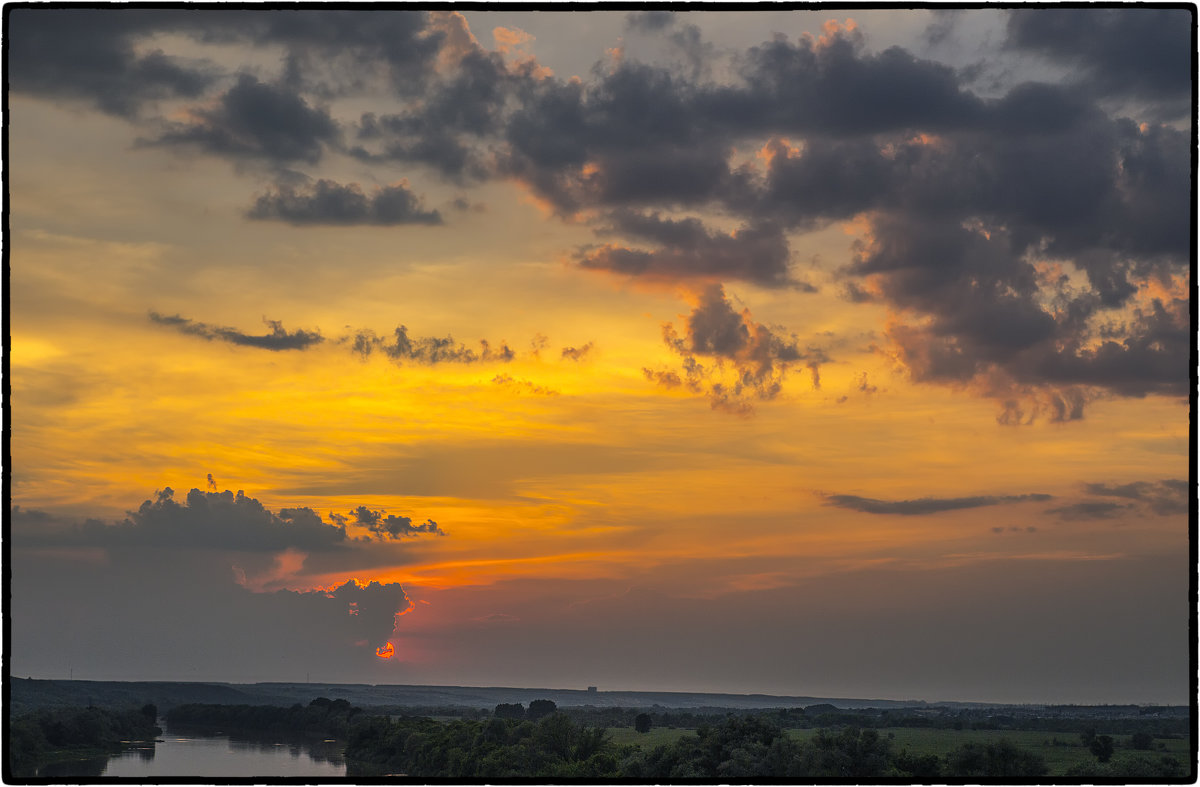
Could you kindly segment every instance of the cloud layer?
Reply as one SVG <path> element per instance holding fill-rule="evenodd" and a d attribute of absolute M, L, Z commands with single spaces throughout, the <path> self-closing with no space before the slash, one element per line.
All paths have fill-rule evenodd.
<path fill-rule="evenodd" d="M 621 277 L 810 290 L 792 264 L 796 236 L 849 219 L 863 230 L 840 274 L 849 293 L 869 293 L 896 313 L 888 335 L 893 355 L 916 381 L 968 389 L 1002 402 L 1002 423 L 1078 420 L 1096 396 L 1187 395 L 1188 374 L 1180 359 L 1189 347 L 1190 142 L 1185 129 L 1162 121 L 1185 120 L 1191 82 L 1187 11 L 1134 7 L 1111 9 L 1009 9 L 1005 47 L 1070 69 L 1065 81 L 1005 81 L 1003 71 L 989 75 L 1000 89 L 982 93 L 980 69 L 956 69 L 895 46 L 878 51 L 854 21 L 828 21 L 820 35 L 776 39 L 735 52 L 715 49 L 683 15 L 633 16 L 626 23 L 632 34 L 655 37 L 683 58 L 668 66 L 613 55 L 586 79 L 562 79 L 538 63 L 523 32 L 498 28 L 496 50 L 485 49 L 456 12 L 315 10 L 281 16 L 259 11 L 75 11 L 20 9 L 14 16 L 10 76 L 14 92 L 90 104 L 135 123 L 143 144 L 184 148 L 275 173 L 278 183 L 256 197 L 246 217 L 302 225 L 439 225 L 446 221 L 404 182 L 374 189 L 305 175 L 302 187 L 279 178 L 337 155 L 369 165 L 406 166 L 416 176 L 463 187 L 491 180 L 516 182 L 564 220 L 588 223 L 604 240 L 573 253 L 579 268 Z M 174 57 L 144 46 L 158 34 L 270 48 L 285 66 L 275 75 L 229 70 L 211 59 Z M 303 346 L 310 335 L 253 337 L 197 324 L 178 325 L 199 335 L 278 349 Z M 428 360 L 443 350 L 367 339 L 358 345 Z M 377 109 L 347 115 L 339 103 L 362 95 L 375 88 Z M 184 111 L 159 117 L 154 108 L 166 101 L 183 102 Z M 760 396 L 774 385 L 759 378 L 744 381 Z M 930 34 L 952 37 L 949 23 Z"/>

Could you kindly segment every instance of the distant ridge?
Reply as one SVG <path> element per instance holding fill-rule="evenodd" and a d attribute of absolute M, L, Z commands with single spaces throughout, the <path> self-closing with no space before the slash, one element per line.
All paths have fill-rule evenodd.
<path fill-rule="evenodd" d="M 236 684 L 218 682 L 45 680 L 13 678 L 10 682 L 10 711 L 39 707 L 95 704 L 99 706 L 116 707 L 152 702 L 164 710 L 179 704 L 199 702 L 223 704 L 278 705 L 306 704 L 319 696 L 345 699 L 355 705 L 455 706 L 489 708 L 501 703 L 527 703 L 535 699 L 549 699 L 562 706 L 699 708 L 710 707 L 744 709 L 807 706 L 826 703 L 844 709 L 871 707 L 886 708 L 926 706 L 923 700 L 910 701 L 700 692 L 599 691 L 536 687 L 492 687 L 268 682 Z"/>
<path fill-rule="evenodd" d="M 391 684 L 266 682 L 239 684 L 217 682 L 45 680 L 13 678 L 8 681 L 10 714 L 39 707 L 96 705 L 103 707 L 125 707 L 153 703 L 162 711 L 184 703 L 201 703 L 291 706 L 296 703 L 307 704 L 317 697 L 344 699 L 357 706 L 469 707 L 490 709 L 501 703 L 528 703 L 535 699 L 550 699 L 560 706 L 693 709 L 710 708 L 744 709 L 798 707 L 826 704 L 842 709 L 876 708 L 881 709 L 934 707 L 969 708 L 1034 708 L 1054 706 L 1037 704 L 1011 705 L 981 702 L 928 702 L 924 700 L 900 700 L 701 692 L 596 691 L 563 688 L 442 686 Z M 1109 705 L 1113 709 L 1135 709 L 1139 706 Z"/>

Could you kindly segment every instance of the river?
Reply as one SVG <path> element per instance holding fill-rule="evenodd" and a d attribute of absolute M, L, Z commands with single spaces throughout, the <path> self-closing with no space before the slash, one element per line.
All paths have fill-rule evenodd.
<path fill-rule="evenodd" d="M 242 736 L 197 734 L 179 729 L 173 730 L 164 726 L 164 731 L 156 744 L 135 744 L 117 755 L 49 764 L 39 770 L 37 778 L 94 778 L 119 777 L 150 780 L 161 777 L 206 779 L 237 778 L 342 778 L 347 772 L 342 754 L 345 742 L 314 739 L 251 738 Z"/>

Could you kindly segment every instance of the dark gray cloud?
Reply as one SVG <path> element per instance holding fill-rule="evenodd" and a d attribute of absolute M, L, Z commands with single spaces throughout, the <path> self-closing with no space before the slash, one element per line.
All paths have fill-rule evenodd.
<path fill-rule="evenodd" d="M 801 347 L 796 336 L 787 336 L 754 320 L 748 310 L 735 311 L 722 286 L 718 284 L 707 287 L 688 318 L 683 336 L 673 324 L 663 325 L 664 342 L 682 358 L 682 376 L 674 371 L 643 369 L 646 378 L 669 388 L 680 382 L 693 392 L 706 394 L 714 408 L 745 415 L 753 411 L 753 400 L 771 400 L 781 392 L 784 379 L 793 367 L 800 364 L 812 373 L 814 387 L 819 387 L 819 366 L 829 360 L 822 348 L 813 346 Z"/>
<path fill-rule="evenodd" d="M 198 97 L 216 80 L 217 69 L 208 63 L 194 63 L 166 55 L 160 50 L 139 53 L 133 44 L 138 37 L 170 23 L 165 13 L 147 9 L 131 9 L 116 13 L 106 9 L 36 8 L 13 9 L 9 17 L 7 72 L 9 85 L 15 92 L 84 101 L 109 114 L 133 118 L 148 104 L 161 99 Z"/>
<path fill-rule="evenodd" d="M 864 35 L 854 27 L 829 27 L 821 38 L 804 37 L 793 43 L 781 37 L 747 51 L 742 74 L 746 88 L 709 91 L 701 103 L 707 113 L 727 113 L 728 122 L 747 128 L 788 133 L 811 133 L 821 135 L 875 134 L 892 131 L 917 130 L 936 132 L 976 126 L 984 112 L 983 101 L 961 87 L 953 68 L 917 57 L 896 46 L 877 53 L 866 52 Z"/>
<path fill-rule="evenodd" d="M 1190 347 L 1189 308 L 1187 300 L 1151 300 L 1148 310 L 1137 306 L 1130 321 L 1110 327 L 1106 337 L 1094 327 L 1104 296 L 1094 291 L 1074 295 L 1065 279 L 1051 286 L 1058 300 L 1047 306 L 1039 273 L 1005 228 L 923 221 L 917 216 L 882 214 L 875 218 L 871 242 L 860 247 L 852 271 L 872 278 L 888 302 L 925 316 L 925 323 L 896 325 L 891 334 L 915 380 L 961 384 L 971 381 L 1003 393 L 1013 386 L 1055 387 L 1051 411 L 1059 421 L 1082 416 L 1082 393 L 1070 391 L 1072 386 L 1092 386 L 1128 396 L 1152 394 L 1185 395 L 1188 369 L 1177 361 Z"/>
<path fill-rule="evenodd" d="M 13 655 L 29 674 L 51 674 L 58 669 L 45 661 L 57 653 L 74 653 L 75 674 L 126 680 L 167 679 L 200 674 L 209 679 L 239 681 L 278 680 L 290 675 L 301 681 L 308 674 L 352 680 L 381 667 L 374 650 L 390 639 L 399 614 L 413 606 L 401 584 L 342 582 L 326 587 L 257 587 L 272 571 L 260 576 L 239 562 L 232 565 L 224 554 L 151 547 L 109 550 L 105 561 L 92 561 L 53 551 L 24 552 L 13 564 L 13 585 L 23 602 L 12 609 Z M 86 660 L 78 655 L 86 642 Z"/>
<path fill-rule="evenodd" d="M 562 348 L 560 358 L 576 361 L 584 360 L 594 349 L 594 343 L 590 341 L 579 347 L 575 347 L 571 346 Z"/>
<path fill-rule="evenodd" d="M 515 352 L 503 341 L 495 348 L 488 340 L 480 340 L 480 350 L 475 350 L 455 341 L 452 336 L 440 337 L 410 337 L 406 325 L 398 326 L 390 339 L 381 338 L 369 330 L 359 330 L 351 338 L 343 340 L 351 343 L 352 350 L 365 359 L 377 350 L 395 362 L 428 364 L 447 363 L 507 362 L 515 358 Z"/>
<path fill-rule="evenodd" d="M 414 526 L 410 517 L 392 515 L 380 510 L 372 510 L 364 506 L 359 506 L 348 514 L 357 526 L 365 528 L 381 540 L 386 538 L 393 540 L 425 534 L 446 535 L 433 520 L 428 519 L 423 523 Z"/>
<path fill-rule="evenodd" d="M 721 128 L 719 116 L 705 117 L 695 105 L 698 88 L 687 78 L 660 68 L 624 61 L 589 84 L 543 80 L 517 86 L 518 105 L 507 120 L 504 133 L 505 148 L 498 159 L 499 173 L 523 182 L 561 214 L 570 215 L 584 208 L 703 205 L 714 200 L 724 191 L 737 189 L 741 180 L 726 164 L 732 136 Z"/>
<path fill-rule="evenodd" d="M 189 490 L 182 504 L 176 500 L 174 490 L 168 487 L 156 493 L 154 499 L 145 501 L 121 522 L 112 524 L 91 518 L 78 525 L 72 525 L 39 511 L 13 510 L 14 524 L 22 544 L 65 545 L 73 546 L 203 548 L 241 551 L 326 550 L 342 547 L 347 538 L 344 527 L 324 522 L 316 512 L 308 508 L 284 508 L 275 513 L 240 491 L 206 492 L 196 489 Z"/>
<path fill-rule="evenodd" d="M 557 396 L 561 392 L 544 386 L 538 385 L 530 381 L 515 378 L 507 374 L 501 374 L 493 377 L 491 381 L 494 385 L 502 386 L 516 393 L 526 393 L 539 396 Z"/>
<path fill-rule="evenodd" d="M 503 109 L 512 91 L 514 82 L 523 78 L 519 68 L 511 73 L 499 53 L 485 51 L 470 41 L 466 29 L 459 29 L 453 54 L 455 64 L 450 73 L 425 81 L 421 86 L 421 94 L 400 113 L 363 113 L 357 125 L 354 144 L 348 149 L 351 155 L 368 162 L 400 162 L 426 165 L 446 178 L 461 183 L 486 179 L 493 172 L 485 141 L 501 131 Z M 446 20 L 456 26 L 460 24 L 455 17 Z"/>
<path fill-rule="evenodd" d="M 469 348 L 452 337 L 410 336 L 406 326 L 400 325 L 388 338 L 380 337 L 368 329 L 358 329 L 337 339 L 336 343 L 347 348 L 365 360 L 377 351 L 396 363 L 436 364 L 441 363 L 475 363 L 486 362 L 507 363 L 516 357 L 515 351 L 505 342 L 494 344 L 485 339 L 479 340 L 478 349 Z M 288 333 L 279 321 L 263 320 L 272 330 L 266 335 L 250 335 L 231 328 L 216 326 L 177 315 L 167 316 L 151 311 L 148 318 L 154 323 L 172 328 L 184 334 L 199 337 L 209 341 L 218 340 L 236 345 L 276 351 L 307 349 L 326 340 L 318 331 L 296 330 Z M 581 358 L 590 348 L 590 343 L 581 348 L 568 348 Z"/>
<path fill-rule="evenodd" d="M 291 350 L 302 350 L 324 341 L 324 337 L 317 331 L 311 332 L 300 329 L 290 333 L 285 330 L 279 321 L 263 320 L 271 329 L 270 333 L 262 336 L 246 334 L 231 328 L 215 326 L 185 318 L 178 315 L 165 316 L 151 310 L 149 317 L 152 322 L 162 325 L 172 327 L 184 334 L 200 337 L 210 341 L 219 340 L 240 346 L 245 346 L 274 351 Z"/>
<path fill-rule="evenodd" d="M 1052 499 L 1052 495 L 1037 493 L 1030 494 L 994 496 L 977 496 L 957 498 L 922 498 L 907 500 L 882 500 L 850 495 L 823 495 L 828 505 L 871 514 L 916 515 L 927 515 L 950 511 L 1026 502 L 1044 502 Z"/>
<path fill-rule="evenodd" d="M 1009 11 L 1007 45 L 1012 48 L 1038 54 L 1052 61 L 1075 67 L 1077 86 L 1101 96 L 1117 95 L 1141 101 L 1151 100 L 1163 103 L 1162 111 L 1167 115 L 1185 114 L 1192 93 L 1191 32 L 1196 24 L 1194 8 L 1128 7 L 1120 8 L 1017 8 Z"/>
<path fill-rule="evenodd" d="M 676 22 L 680 14 L 676 12 L 661 10 L 629 12 L 626 16 L 625 22 L 627 29 L 644 32 L 658 32 L 670 27 Z"/>
<path fill-rule="evenodd" d="M 311 107 L 303 97 L 286 86 L 265 84 L 248 74 L 240 74 L 236 84 L 220 97 L 212 108 L 194 108 L 190 120 L 168 122 L 158 136 L 145 140 L 144 144 L 193 146 L 206 152 L 237 158 L 264 160 L 275 164 L 299 161 L 314 164 L 321 158 L 325 146 L 335 142 L 338 136 L 338 128 L 327 109 Z"/>
<path fill-rule="evenodd" d="M 354 183 L 343 185 L 321 178 L 309 187 L 299 189 L 287 184 L 281 184 L 258 197 L 254 205 L 246 214 L 251 219 L 281 220 L 294 225 L 357 225 L 442 224 L 442 218 L 437 210 L 425 211 L 418 196 L 408 189 L 404 183 L 374 189 L 372 193 L 366 195 L 359 185 Z"/>
<path fill-rule="evenodd" d="M 1023 528 L 1016 526 L 1010 526 L 1007 528 L 1001 526 L 991 527 L 992 533 L 1001 534 L 1006 532 L 1031 534 L 1037 532 L 1037 528 L 1033 526 L 1028 526 Z"/>
<path fill-rule="evenodd" d="M 581 266 L 629 276 L 800 287 L 790 269 L 789 235 L 856 218 L 867 231 L 850 264 L 835 272 L 852 301 L 871 294 L 897 314 L 889 339 L 916 381 L 965 387 L 1005 403 L 1002 421 L 1078 420 L 1097 396 L 1187 395 L 1191 305 L 1180 285 L 1191 273 L 1191 135 L 1157 120 L 1186 118 L 1191 96 L 1190 9 L 1128 8 L 1016 9 L 1010 12 L 1007 45 L 1014 52 L 1037 53 L 1074 69 L 1070 81 L 1014 84 L 985 99 L 971 91 L 970 75 L 896 47 L 874 52 L 854 25 L 831 23 L 819 37 L 776 38 L 731 56 L 731 68 L 717 79 L 705 72 L 712 50 L 682 15 L 653 11 L 628 17 L 628 30 L 685 56 L 667 65 L 608 60 L 578 81 L 548 75 L 536 62 L 482 49 L 457 13 L 405 11 L 202 11 L 17 9 L 13 16 L 10 74 L 14 91 L 86 100 L 131 119 L 159 98 L 200 98 L 179 121 L 141 121 L 147 139 L 278 168 L 317 160 L 333 149 L 370 163 L 400 164 L 463 185 L 501 177 L 518 182 L 558 216 L 592 225 L 607 242 L 576 251 Z M 385 224 L 436 221 L 405 188 L 368 194 L 324 180 L 315 186 L 282 185 L 259 197 L 250 214 L 294 223 Z M 179 34 L 204 44 L 254 44 L 281 53 L 283 74 L 261 78 L 153 52 L 157 33 Z M 391 89 L 388 101 L 359 109 L 359 119 L 340 128 L 323 105 L 334 97 L 364 95 L 383 79 Z M 682 214 L 702 212 L 740 228 L 729 233 Z M 466 358 L 466 352 L 431 346 L 427 355 Z"/>
<path fill-rule="evenodd" d="M 11 513 L 14 530 L 23 546 L 92 546 L 113 549 L 128 547 L 199 548 L 239 552 L 280 552 L 290 549 L 319 553 L 342 549 L 368 537 L 353 538 L 347 534 L 347 525 L 364 528 L 380 540 L 392 540 L 424 534 L 447 535 L 431 518 L 414 526 L 412 518 L 393 515 L 359 506 L 347 515 L 332 514 L 328 523 L 314 510 L 306 507 L 282 508 L 274 512 L 242 492 L 189 490 L 182 504 L 175 499 L 175 491 L 169 487 L 158 492 L 119 522 L 111 523 L 92 517 L 76 523 L 39 510 L 14 507 Z"/>
<path fill-rule="evenodd" d="M 1126 484 L 1087 483 L 1084 487 L 1086 492 L 1091 495 L 1126 499 L 1147 505 L 1153 512 L 1160 515 L 1183 514 L 1187 512 L 1194 493 L 1187 480 L 1169 479 L 1156 482 L 1139 481 Z"/>
<path fill-rule="evenodd" d="M 448 42 L 449 30 L 436 24 L 431 13 L 422 10 L 306 9 L 302 11 L 226 12 L 227 20 L 221 19 L 210 25 L 196 25 L 192 30 L 194 35 L 222 40 L 248 41 L 260 45 L 278 45 L 284 47 L 292 80 L 300 85 L 332 94 L 354 93 L 361 90 L 366 79 L 382 70 L 393 90 L 401 96 L 413 95 L 433 72 L 438 54 Z"/>
<path fill-rule="evenodd" d="M 290 11 L 210 8 L 173 9 L 121 8 L 26 8 L 12 15 L 10 73 L 13 90 L 92 100 L 101 110 L 131 116 L 143 101 L 169 97 L 194 97 L 211 84 L 219 69 L 211 63 L 189 64 L 154 51 L 139 56 L 137 47 L 155 34 L 170 33 L 208 44 L 249 44 L 258 47 L 280 47 L 292 87 L 333 95 L 361 90 L 365 79 L 382 70 L 397 93 L 405 93 L 428 77 L 448 36 L 444 25 L 434 27 L 428 11 L 374 11 L 311 9 Z"/>
<path fill-rule="evenodd" d="M 1132 507 L 1126 504 L 1107 502 L 1085 501 L 1051 509 L 1047 509 L 1046 513 L 1057 514 L 1062 520 L 1071 521 L 1105 519 L 1110 519 L 1118 516 Z"/>
<path fill-rule="evenodd" d="M 667 370 L 653 370 L 649 368 L 643 367 L 642 372 L 646 379 L 668 389 L 676 388 L 683 385 L 683 381 L 676 372 Z"/>
<path fill-rule="evenodd" d="M 657 212 L 646 214 L 624 210 L 610 214 L 610 225 L 601 231 L 605 234 L 619 234 L 635 240 L 658 244 L 658 248 L 647 250 L 611 244 L 581 249 L 576 256 L 583 267 L 630 275 L 675 279 L 744 280 L 767 286 L 794 286 L 812 291 L 813 287 L 791 280 L 789 273 L 790 249 L 781 227 L 767 223 L 748 225 L 729 233 L 710 230 L 697 218 L 672 219 L 663 217 Z"/>

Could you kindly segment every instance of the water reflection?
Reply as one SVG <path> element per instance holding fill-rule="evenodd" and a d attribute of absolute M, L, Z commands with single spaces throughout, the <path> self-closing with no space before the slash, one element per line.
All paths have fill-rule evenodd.
<path fill-rule="evenodd" d="M 344 766 L 344 742 L 300 737 L 273 736 L 269 738 L 249 736 L 243 733 L 228 733 L 227 737 L 231 751 L 243 752 L 249 755 L 282 756 L 286 753 L 292 759 L 306 757 L 316 763 L 327 763 L 334 766 Z"/>
<path fill-rule="evenodd" d="M 332 740 L 288 738 L 284 735 L 267 738 L 236 734 L 212 734 L 175 727 L 165 731 L 157 745 L 138 744 L 116 755 L 48 764 L 38 771 L 39 778 L 86 779 L 114 777 L 141 779 L 160 777 L 193 778 L 199 779 L 249 777 L 276 778 L 298 777 L 335 778 L 345 776 L 344 743 Z"/>

